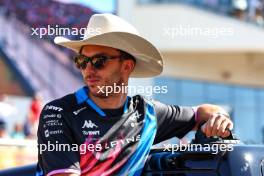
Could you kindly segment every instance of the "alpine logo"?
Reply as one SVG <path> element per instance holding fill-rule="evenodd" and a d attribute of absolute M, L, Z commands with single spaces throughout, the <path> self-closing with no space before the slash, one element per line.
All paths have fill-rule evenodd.
<path fill-rule="evenodd" d="M 133 114 L 132 119 L 136 121 L 136 120 L 140 118 L 142 114 L 138 114 L 140 113 L 137 111 Z"/>
<path fill-rule="evenodd" d="M 136 112 L 132 114 L 131 117 L 130 116 L 124 124 L 126 126 L 128 126 L 130 124 L 131 127 L 133 128 L 139 125 L 140 117 L 141 119 L 142 113 L 141 115 L 138 111 L 134 111 Z"/>
<path fill-rule="evenodd" d="M 83 128 L 97 128 L 99 127 L 90 120 L 88 122 L 86 119 L 82 127 Z"/>

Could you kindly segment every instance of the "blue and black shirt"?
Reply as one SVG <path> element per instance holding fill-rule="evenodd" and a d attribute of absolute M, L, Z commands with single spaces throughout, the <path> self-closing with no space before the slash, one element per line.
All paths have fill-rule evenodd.
<path fill-rule="evenodd" d="M 38 160 L 38 170 L 37 175 L 52 175 L 60 173 L 75 173 L 83 176 L 90 175 L 94 176 L 109 175 L 140 175 L 143 168 L 145 160 L 149 153 L 151 146 L 155 144 L 175 136 L 181 138 L 187 133 L 195 127 L 195 113 L 191 107 L 182 107 L 174 105 L 166 105 L 156 101 L 150 101 L 139 95 L 128 97 L 124 106 L 118 109 L 100 109 L 88 96 L 88 87 L 83 87 L 74 93 L 53 101 L 45 105 L 41 113 L 38 131 L 38 144 L 39 151 Z"/>

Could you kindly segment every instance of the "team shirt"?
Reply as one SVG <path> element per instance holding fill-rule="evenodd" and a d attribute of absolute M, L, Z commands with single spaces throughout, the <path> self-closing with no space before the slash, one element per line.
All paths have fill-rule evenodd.
<path fill-rule="evenodd" d="M 148 100 L 142 96 L 138 95 L 131 97 L 127 97 L 125 104 L 120 109 L 101 109 L 88 97 L 89 87 L 83 87 L 74 93 L 53 101 L 45 105 L 41 113 L 38 131 L 38 167 L 36 175 L 52 175 L 62 173 L 75 173 L 83 176 L 90 175 L 94 176 L 121 175 L 140 175 L 144 166 L 144 163 L 148 155 L 152 145 L 168 139 L 175 136 L 181 138 L 187 133 L 195 127 L 195 113 L 191 107 L 182 107 L 174 105 L 166 105 L 157 101 L 152 100 Z"/>

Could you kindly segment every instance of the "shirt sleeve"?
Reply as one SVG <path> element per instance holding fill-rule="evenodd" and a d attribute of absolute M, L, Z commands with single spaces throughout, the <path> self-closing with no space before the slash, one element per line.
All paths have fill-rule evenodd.
<path fill-rule="evenodd" d="M 69 125 L 65 120 L 67 117 L 64 109 L 57 103 L 48 103 L 43 109 L 40 116 L 40 120 L 38 130 L 38 160 L 39 158 L 38 164 L 44 174 L 49 176 L 60 173 L 73 173 L 80 174 L 80 170 L 79 161 L 80 157 L 76 145 L 74 150 L 75 141 L 71 132 Z"/>
<path fill-rule="evenodd" d="M 153 102 L 156 113 L 157 121 L 157 132 L 154 143 L 158 143 L 171 138 L 174 137 L 182 138 L 183 137 L 190 131 L 194 128 L 196 123 L 195 118 L 195 113 L 192 107 L 183 107 L 175 105 L 168 105 L 161 103 L 157 101 Z"/>

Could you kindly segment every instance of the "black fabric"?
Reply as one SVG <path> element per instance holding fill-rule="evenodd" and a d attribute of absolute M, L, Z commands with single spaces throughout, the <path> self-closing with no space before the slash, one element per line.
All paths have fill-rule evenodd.
<path fill-rule="evenodd" d="M 155 108 L 158 125 L 157 133 L 155 139 L 154 143 L 158 143 L 176 136 L 176 137 L 180 138 L 184 137 L 187 133 L 193 129 L 196 123 L 195 120 L 195 114 L 192 108 L 190 107 L 182 107 L 174 105 L 166 105 L 157 101 L 153 102 Z"/>
<path fill-rule="evenodd" d="M 119 132 L 122 129 L 117 129 L 109 131 L 111 127 L 124 120 L 132 116 L 141 117 L 145 117 L 145 108 L 147 100 L 141 96 L 135 96 L 131 98 L 128 104 L 129 110 L 128 114 L 123 114 L 124 107 L 117 109 L 112 109 L 102 110 L 106 113 L 107 117 L 102 117 L 92 108 L 86 103 L 77 104 L 76 98 L 74 94 L 70 94 L 60 99 L 55 100 L 47 104 L 43 109 L 40 118 L 38 133 L 38 144 L 48 144 L 48 142 L 55 144 L 57 143 L 62 144 L 83 144 L 90 133 L 96 138 L 99 139 L 107 133 L 111 136 L 120 135 Z M 157 132 L 154 143 L 157 143 L 175 136 L 181 138 L 195 126 L 194 113 L 191 108 L 168 105 L 163 104 L 157 101 L 153 101 L 156 114 L 157 124 Z M 80 151 L 43 151 L 42 155 L 39 152 L 39 165 L 44 171 L 45 175 L 52 171 L 60 169 L 73 169 L 79 171 L 81 170 L 80 161 Z M 133 127 L 138 133 L 145 120 L 141 119 L 140 124 Z M 131 155 L 131 153 L 124 153 L 120 155 Z"/>
<path fill-rule="evenodd" d="M 39 159 L 38 163 L 43 170 L 45 175 L 54 170 L 59 169 L 64 169 L 66 168 L 80 170 L 79 162 L 80 158 L 78 152 L 66 151 L 60 152 L 62 151 L 51 151 L 52 149 L 44 151 L 40 154 L 40 148 L 42 144 L 46 144 L 47 148 L 49 143 L 55 145 L 56 143 L 67 144 L 72 144 L 76 143 L 76 140 L 71 129 L 71 124 L 69 120 L 70 113 L 68 110 L 72 108 L 66 106 L 67 102 L 75 101 L 72 95 L 59 100 L 56 100 L 44 106 L 44 107 L 41 113 L 40 118 L 38 130 L 38 143 L 39 153 L 38 157 Z"/>

